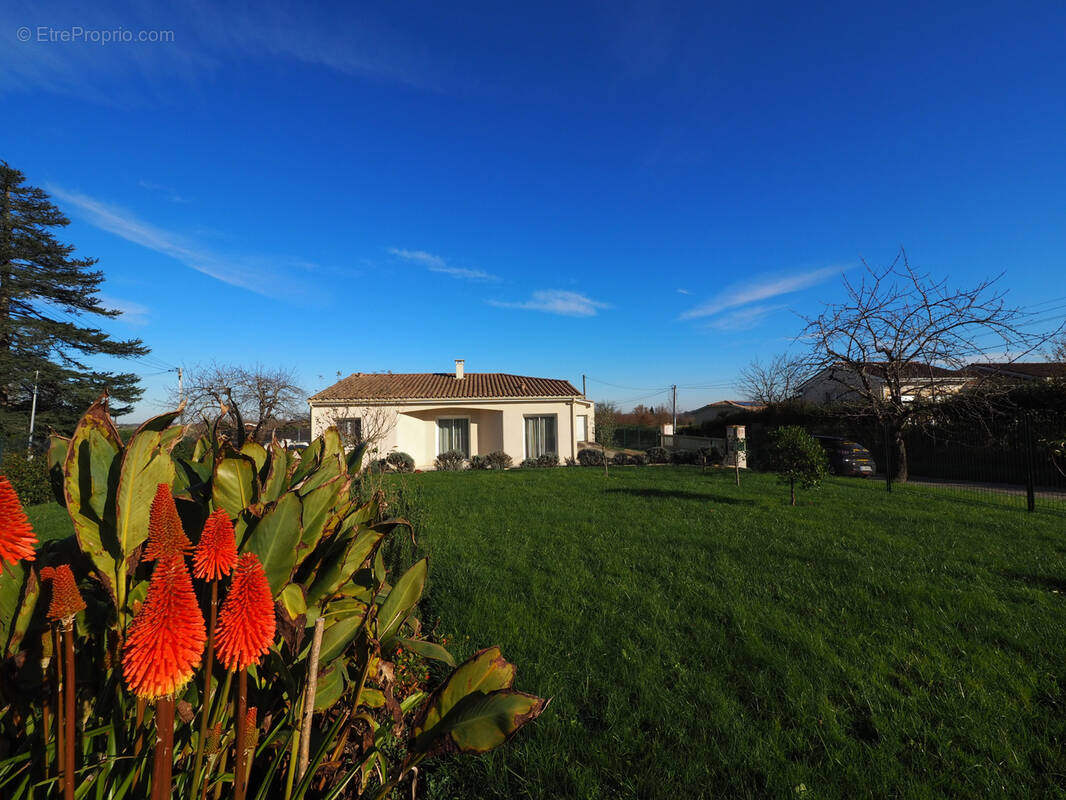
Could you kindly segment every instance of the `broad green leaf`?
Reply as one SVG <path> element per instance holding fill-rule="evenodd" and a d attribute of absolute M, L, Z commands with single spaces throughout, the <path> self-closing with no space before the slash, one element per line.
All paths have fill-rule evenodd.
<path fill-rule="evenodd" d="M 384 694 L 380 690 L 370 687 L 364 687 L 359 698 L 359 704 L 375 709 L 384 707 L 386 702 Z"/>
<path fill-rule="evenodd" d="M 116 495 L 116 587 L 120 613 L 124 613 L 125 602 L 127 560 L 135 548 L 146 540 L 151 506 L 158 484 L 172 484 L 175 476 L 175 466 L 170 454 L 180 438 L 182 428 L 168 430 L 171 423 L 181 413 L 180 409 L 150 418 L 136 430 L 125 449 Z"/>
<path fill-rule="evenodd" d="M 303 587 L 296 583 L 291 583 L 285 586 L 281 594 L 280 601 L 290 619 L 295 619 L 301 615 L 306 615 L 307 607 Z"/>
<path fill-rule="evenodd" d="M 339 619 L 325 629 L 320 650 L 320 663 L 328 664 L 342 654 L 347 647 L 355 638 L 363 627 L 366 614 L 358 616 L 350 616 Z"/>
<path fill-rule="evenodd" d="M 50 485 L 57 503 L 65 507 L 66 500 L 63 488 L 63 468 L 70 445 L 70 439 L 53 433 L 49 440 L 49 446 L 47 454 Z"/>
<path fill-rule="evenodd" d="M 377 617 L 378 639 L 384 646 L 394 637 L 403 622 L 409 615 L 421 597 L 425 584 L 428 567 L 428 558 L 423 558 L 407 570 L 397 582 L 380 607 Z"/>
<path fill-rule="evenodd" d="M 224 508 L 232 519 L 237 517 L 240 512 L 258 500 L 257 481 L 255 462 L 249 457 L 231 452 L 216 461 L 212 487 L 212 501 L 215 508 Z"/>
<path fill-rule="evenodd" d="M 14 564 L 3 564 L 0 573 L 0 644 L 6 644 L 19 607 L 27 570 L 20 561 Z"/>
<path fill-rule="evenodd" d="M 298 492 L 302 497 L 321 486 L 342 476 L 346 473 L 342 455 L 330 454 L 324 454 L 319 465 L 307 476 L 303 484 L 299 487 Z"/>
<path fill-rule="evenodd" d="M 192 460 L 199 463 L 210 461 L 210 456 L 212 451 L 210 441 L 206 435 L 203 435 L 198 438 L 194 446 Z"/>
<path fill-rule="evenodd" d="M 297 550 L 301 533 L 299 520 L 301 509 L 299 498 L 294 493 L 288 493 L 277 503 L 268 509 L 252 530 L 243 546 L 244 550 L 254 552 L 262 563 L 273 595 L 277 597 L 290 579 L 297 563 Z"/>
<path fill-rule="evenodd" d="M 332 455 L 339 455 L 343 460 L 344 452 L 343 441 L 336 426 L 331 426 L 322 433 L 320 438 L 323 442 L 323 458 Z"/>
<path fill-rule="evenodd" d="M 430 754 L 446 752 L 485 753 L 503 743 L 526 723 L 540 715 L 546 704 L 544 699 L 511 689 L 502 689 L 486 693 L 477 692 L 465 696 L 436 724 L 417 733 L 411 747 L 412 752 Z"/>
<path fill-rule="evenodd" d="M 13 656 L 18 650 L 20 644 L 30 626 L 40 595 L 40 586 L 34 570 L 30 569 L 26 572 L 20 606 L 11 628 L 6 650 L 8 657 Z"/>
<path fill-rule="evenodd" d="M 342 558 L 325 559 L 319 568 L 315 579 L 308 593 L 308 604 L 315 604 L 336 594 L 340 589 L 372 554 L 384 538 L 383 534 L 367 529 L 362 532 L 349 542 Z"/>
<path fill-rule="evenodd" d="M 349 483 L 347 479 L 339 475 L 335 479 L 307 493 L 301 491 L 302 507 L 302 525 L 303 529 L 302 543 L 308 554 L 317 545 L 323 534 L 324 529 L 333 509 L 342 493 L 347 490 Z"/>
<path fill-rule="evenodd" d="M 442 646 L 436 643 L 422 640 L 418 640 L 398 638 L 396 644 L 413 652 L 424 657 L 440 661 L 452 667 L 455 667 L 455 661 L 451 653 Z"/>
<path fill-rule="evenodd" d="M 252 459 L 255 464 L 257 472 L 261 472 L 267 460 L 267 451 L 260 443 L 248 440 L 240 449 L 240 453 Z"/>
<path fill-rule="evenodd" d="M 121 439 L 106 410 L 106 395 L 93 404 L 79 422 L 71 439 L 63 467 L 65 504 L 72 521 L 79 547 L 92 560 L 98 579 L 117 604 L 116 585 L 119 557 L 114 525 L 114 494 L 118 479 L 122 446 Z M 96 508 L 101 508 L 105 514 L 97 513 Z"/>
<path fill-rule="evenodd" d="M 515 675 L 515 666 L 504 659 L 498 646 L 492 646 L 476 653 L 456 669 L 438 689 L 434 691 L 414 729 L 416 736 L 434 727 L 464 697 L 473 693 L 487 693 L 512 687 Z"/>
<path fill-rule="evenodd" d="M 289 461 L 287 452 L 278 442 L 272 442 L 269 449 L 269 466 L 261 491 L 261 498 L 267 502 L 272 502 L 277 500 L 285 490 L 287 482 Z"/>
<path fill-rule="evenodd" d="M 339 663 L 319 673 L 314 704 L 315 712 L 325 711 L 334 705 L 341 697 L 344 691 L 344 672 L 343 665 Z"/>
<path fill-rule="evenodd" d="M 290 481 L 290 486 L 298 485 L 308 475 L 319 466 L 322 459 L 323 441 L 321 436 L 312 442 L 300 455 L 300 459 Z"/>
<path fill-rule="evenodd" d="M 349 474 L 355 476 L 362 470 L 362 465 L 365 454 L 368 448 L 369 443 L 364 441 L 354 446 L 349 452 L 346 457 L 346 463 Z"/>

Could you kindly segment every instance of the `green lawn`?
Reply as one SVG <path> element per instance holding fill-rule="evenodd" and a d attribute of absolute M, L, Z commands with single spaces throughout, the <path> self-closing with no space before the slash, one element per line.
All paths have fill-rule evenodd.
<path fill-rule="evenodd" d="M 1066 793 L 1066 517 L 975 503 L 899 485 L 890 496 L 879 483 L 837 479 L 788 508 L 787 491 L 770 476 L 747 474 L 738 490 L 730 473 L 684 468 L 613 469 L 609 481 L 596 469 L 424 474 L 402 478 L 406 495 L 422 502 L 419 545 L 432 557 L 427 611 L 458 644 L 461 655 L 494 642 L 519 666 L 518 687 L 554 698 L 542 718 L 501 750 L 485 758 L 448 760 L 428 774 L 429 797 L 438 798 L 1040 797 Z"/>
<path fill-rule="evenodd" d="M 55 539 L 60 539 L 73 534 L 73 527 L 69 516 L 64 508 L 56 503 L 52 502 L 28 507 L 24 509 L 39 541 L 43 542 Z"/>

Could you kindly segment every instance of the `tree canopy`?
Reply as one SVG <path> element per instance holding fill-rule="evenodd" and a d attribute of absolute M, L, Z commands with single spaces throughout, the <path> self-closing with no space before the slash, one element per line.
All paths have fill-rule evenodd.
<path fill-rule="evenodd" d="M 75 258 L 73 245 L 60 242 L 52 231 L 70 223 L 42 189 L 26 184 L 24 174 L 0 160 L 0 429 L 5 437 L 27 431 L 35 377 L 38 372 L 37 426 L 68 432 L 91 402 L 106 389 L 112 399 L 111 414 L 127 414 L 142 393 L 136 374 L 103 370 L 95 356 L 127 358 L 146 355 L 150 350 L 138 339 L 116 340 L 98 327 L 81 323 L 82 318 L 115 318 L 122 312 L 104 307 L 97 294 L 104 277 L 94 258 Z"/>

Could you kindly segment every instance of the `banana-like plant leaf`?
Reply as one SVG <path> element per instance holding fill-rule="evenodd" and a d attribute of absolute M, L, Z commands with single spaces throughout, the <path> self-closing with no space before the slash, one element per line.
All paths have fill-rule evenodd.
<path fill-rule="evenodd" d="M 212 486 L 212 500 L 215 508 L 224 508 L 231 518 L 237 517 L 242 510 L 258 501 L 258 482 L 254 460 L 249 457 L 230 450 L 216 461 Z"/>
<path fill-rule="evenodd" d="M 339 700 L 343 694 L 345 686 L 345 673 L 343 662 L 338 662 L 319 674 L 314 704 L 315 711 L 319 712 L 327 710 Z"/>
<path fill-rule="evenodd" d="M 271 502 L 276 501 L 286 489 L 288 474 L 288 454 L 282 446 L 275 441 L 271 443 L 269 450 L 269 466 L 262 485 L 261 496 L 264 501 Z"/>
<path fill-rule="evenodd" d="M 404 621 L 410 614 L 422 595 L 428 569 L 428 558 L 423 558 L 407 570 L 397 582 L 380 607 L 377 617 L 377 638 L 384 647 L 395 635 Z"/>
<path fill-rule="evenodd" d="M 57 434 L 51 434 L 49 441 L 47 460 L 50 483 L 56 502 L 65 507 L 66 500 L 63 485 L 64 481 L 63 468 L 70 445 L 70 438 L 61 436 Z"/>
<path fill-rule="evenodd" d="M 320 652 L 320 663 L 328 664 L 341 655 L 347 647 L 356 637 L 364 625 L 366 614 L 348 616 L 338 620 L 326 628 L 323 634 Z"/>
<path fill-rule="evenodd" d="M 63 466 L 65 506 L 72 521 L 79 547 L 92 561 L 98 578 L 114 602 L 118 602 L 116 590 L 117 560 L 125 560 L 118 553 L 114 524 L 115 509 L 111 503 L 118 480 L 122 441 L 106 409 L 106 394 L 93 404 L 79 422 L 71 439 Z"/>
<path fill-rule="evenodd" d="M 343 441 L 336 426 L 331 426 L 322 433 L 320 438 L 323 442 L 323 458 L 330 455 L 339 455 L 343 460 L 344 452 Z"/>
<path fill-rule="evenodd" d="M 395 643 L 401 647 L 406 648 L 424 657 L 440 661 L 452 667 L 455 667 L 455 661 L 453 655 L 442 646 L 436 643 L 422 640 L 398 638 Z"/>
<path fill-rule="evenodd" d="M 317 545 L 323 534 L 326 524 L 339 497 L 349 486 L 349 480 L 340 475 L 332 480 L 304 494 L 301 490 L 302 510 L 302 543 L 308 554 Z"/>
<path fill-rule="evenodd" d="M 359 701 L 360 704 L 373 709 L 385 707 L 386 702 L 384 694 L 380 690 L 370 687 L 364 687 L 360 694 Z"/>
<path fill-rule="evenodd" d="M 280 601 L 289 617 L 294 620 L 307 613 L 307 605 L 303 587 L 297 583 L 291 583 L 285 586 L 281 594 Z"/>
<path fill-rule="evenodd" d="M 26 578 L 27 570 L 21 561 L 12 565 L 4 564 L 0 570 L 0 643 L 6 644 L 20 606 L 21 597 Z"/>
<path fill-rule="evenodd" d="M 516 733 L 523 725 L 539 716 L 547 704 L 543 698 L 508 688 L 496 690 L 488 693 L 476 692 L 465 696 L 454 705 L 442 719 L 433 726 L 417 732 L 411 746 L 412 753 L 431 755 L 448 752 L 485 753 L 500 745 Z"/>
<path fill-rule="evenodd" d="M 198 438 L 194 446 L 192 460 L 198 463 L 210 462 L 209 456 L 212 454 L 212 450 L 209 438 L 205 435 Z"/>
<path fill-rule="evenodd" d="M 369 446 L 369 442 L 364 441 L 355 445 L 346 456 L 347 468 L 350 475 L 357 475 L 362 469 L 363 460 Z"/>
<path fill-rule="evenodd" d="M 304 482 L 297 491 L 303 497 L 315 489 L 344 475 L 346 471 L 342 455 L 330 453 L 323 455 L 320 463 L 306 478 Z"/>
<path fill-rule="evenodd" d="M 127 560 L 135 548 L 147 539 L 150 509 L 158 484 L 173 484 L 176 469 L 170 454 L 183 432 L 182 426 L 168 427 L 182 413 L 180 408 L 147 420 L 137 429 L 129 441 L 122 458 L 121 472 L 116 493 L 116 595 L 120 615 L 124 613 L 126 588 Z"/>
<path fill-rule="evenodd" d="M 277 597 L 289 581 L 297 564 L 301 531 L 300 522 L 301 505 L 298 497 L 293 493 L 289 493 L 269 509 L 255 525 L 244 544 L 243 550 L 254 552 L 262 564 L 273 595 Z"/>
<path fill-rule="evenodd" d="M 40 585 L 34 570 L 28 568 L 24 582 L 20 605 L 12 623 L 7 642 L 6 652 L 8 657 L 13 656 L 17 651 L 28 630 L 36 609 L 40 594 Z"/>
<path fill-rule="evenodd" d="M 266 464 L 268 456 L 267 451 L 261 444 L 253 441 L 246 441 L 240 449 L 240 453 L 252 459 L 255 464 L 256 472 L 261 472 Z"/>
<path fill-rule="evenodd" d="M 308 604 L 316 604 L 335 595 L 343 584 L 347 582 L 355 571 L 367 560 L 384 539 L 383 534 L 367 529 L 350 541 L 342 558 L 325 559 L 319 568 L 315 579 L 308 592 Z"/>
<path fill-rule="evenodd" d="M 318 467 L 322 459 L 323 441 L 321 436 L 312 442 L 300 455 L 300 459 L 292 475 L 290 482 L 290 486 L 294 486 L 298 485 L 314 470 Z"/>
<path fill-rule="evenodd" d="M 504 659 L 498 646 L 493 646 L 477 652 L 455 670 L 440 687 L 435 690 L 424 707 L 415 725 L 414 732 L 416 736 L 436 726 L 463 697 L 475 693 L 487 693 L 512 687 L 516 671 L 514 665 Z"/>

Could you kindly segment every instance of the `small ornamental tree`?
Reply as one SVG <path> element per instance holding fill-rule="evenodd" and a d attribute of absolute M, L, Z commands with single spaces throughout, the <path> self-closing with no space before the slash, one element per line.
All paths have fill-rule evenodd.
<path fill-rule="evenodd" d="M 796 506 L 796 494 L 795 490 L 797 482 L 803 488 L 817 488 L 827 473 L 827 460 L 825 452 L 819 443 L 806 430 L 799 426 L 782 426 L 770 435 L 770 462 L 772 471 L 776 472 L 783 483 L 788 483 L 790 488 L 790 501 L 792 506 Z"/>

